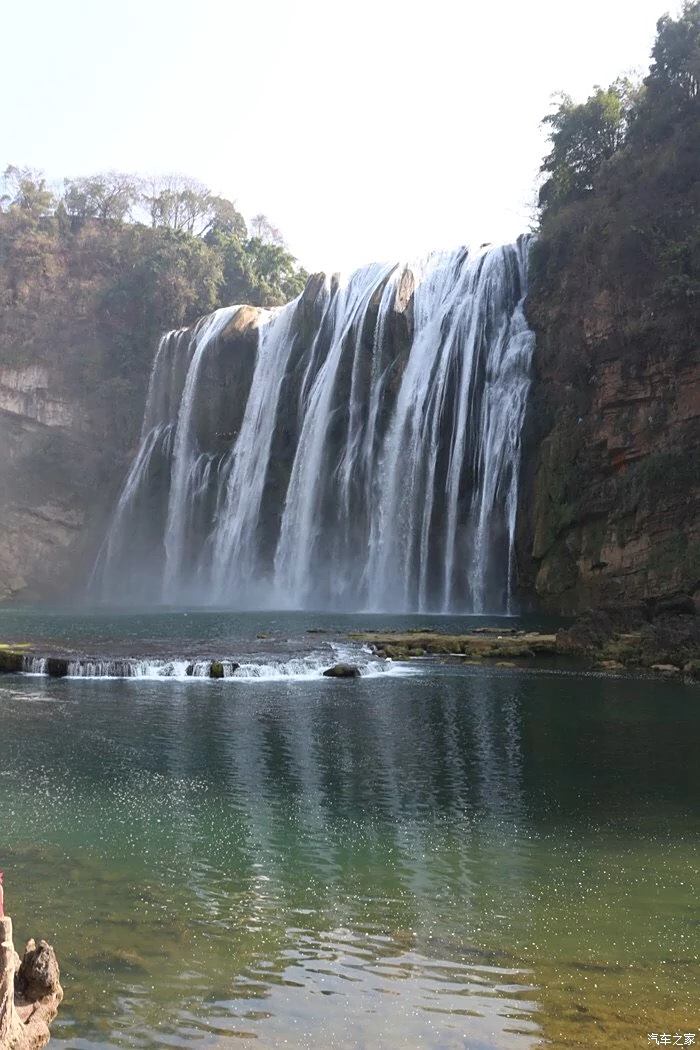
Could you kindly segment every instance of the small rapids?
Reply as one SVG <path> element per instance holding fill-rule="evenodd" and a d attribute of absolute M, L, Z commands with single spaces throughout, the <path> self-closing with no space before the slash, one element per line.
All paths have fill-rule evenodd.
<path fill-rule="evenodd" d="M 357 667 L 361 677 L 370 678 L 385 674 L 400 675 L 416 674 L 415 668 L 402 663 L 376 657 L 365 647 L 358 649 L 335 645 L 328 652 L 288 656 L 282 660 L 270 657 L 248 658 L 239 663 L 232 659 L 217 660 L 176 658 L 170 659 L 100 659 L 86 658 L 67 660 L 57 677 L 76 679 L 125 679 L 147 681 L 209 681 L 222 679 L 253 682 L 310 680 L 324 678 L 323 672 L 338 663 L 350 663 Z M 46 676 L 51 674 L 48 658 L 27 656 L 23 660 L 22 672 L 29 675 Z M 212 672 L 213 665 L 218 671 L 217 675 Z"/>

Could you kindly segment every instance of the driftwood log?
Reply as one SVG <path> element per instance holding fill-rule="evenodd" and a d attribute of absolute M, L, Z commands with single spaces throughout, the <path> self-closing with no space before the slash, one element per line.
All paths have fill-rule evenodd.
<path fill-rule="evenodd" d="M 53 948 L 42 939 L 37 946 L 34 940 L 28 941 L 21 961 L 14 948 L 11 917 L 0 915 L 0 1050 L 35 1050 L 46 1045 L 50 1037 L 49 1025 L 55 1016 L 63 996 L 58 965 Z"/>

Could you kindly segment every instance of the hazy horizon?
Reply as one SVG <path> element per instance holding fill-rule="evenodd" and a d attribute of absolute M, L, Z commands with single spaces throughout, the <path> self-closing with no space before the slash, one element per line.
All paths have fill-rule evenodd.
<path fill-rule="evenodd" d="M 361 0 L 348 10 L 304 0 L 297 8 L 272 0 L 245 9 L 204 0 L 195 7 L 186 0 L 155 0 L 146 6 L 127 0 L 117 8 L 101 9 L 73 0 L 59 6 L 43 0 L 29 8 L 14 9 L 5 17 L 6 39 L 32 39 L 33 61 L 28 75 L 22 47 L 5 56 L 3 95 L 19 100 L 6 114 L 1 163 L 40 167 L 52 181 L 102 170 L 187 173 L 236 202 L 247 218 L 262 210 L 282 230 L 290 249 L 308 270 L 348 270 L 375 259 L 405 259 L 463 243 L 504 242 L 529 229 L 545 138 L 540 121 L 558 90 L 583 98 L 596 83 L 607 84 L 623 72 L 646 70 L 658 17 L 681 6 L 657 0 L 594 0 L 585 8 L 565 13 L 555 0 L 535 0 L 526 8 L 511 1 L 488 9 L 438 0 L 429 6 Z"/>

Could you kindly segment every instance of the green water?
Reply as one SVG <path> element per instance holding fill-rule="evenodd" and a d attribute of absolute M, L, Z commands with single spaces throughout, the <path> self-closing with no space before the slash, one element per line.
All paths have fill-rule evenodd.
<path fill-rule="evenodd" d="M 417 675 L 388 674 L 356 680 L 164 681 L 51 680 L 17 676 L 0 677 L 0 858 L 17 935 L 46 935 L 59 952 L 66 998 L 54 1028 L 54 1044 L 71 1048 L 215 1046 L 383 1048 L 527 1048 L 536 1045 L 595 1047 L 648 1045 L 647 1032 L 699 1032 L 700 916 L 698 898 L 700 690 L 667 681 L 440 665 L 426 661 Z M 126 649 L 137 636 L 163 648 L 186 640 L 147 617 L 124 643 L 129 620 L 110 639 L 104 621 L 84 622 L 79 643 Z M 308 647 L 301 625 L 286 620 L 278 630 L 286 645 Z M 190 644 L 205 648 L 214 629 L 195 617 L 190 624 Z M 39 619 L 5 625 L 5 635 L 40 634 Z M 242 629 L 232 624 L 216 628 L 233 646 Z M 47 636 L 58 627 L 42 620 Z"/>

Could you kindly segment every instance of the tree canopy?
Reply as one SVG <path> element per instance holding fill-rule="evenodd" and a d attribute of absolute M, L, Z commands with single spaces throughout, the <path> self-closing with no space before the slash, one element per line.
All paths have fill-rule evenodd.
<path fill-rule="evenodd" d="M 539 200 L 543 206 L 576 198 L 593 189 L 595 175 L 605 161 L 611 158 L 624 142 L 635 92 L 631 83 L 625 79 L 616 81 L 606 89 L 597 86 L 592 95 L 584 102 L 576 105 L 569 95 L 562 95 L 555 111 L 544 118 L 543 123 L 549 126 L 551 150 L 543 162 L 541 170 L 549 176 L 541 188 Z"/>
<path fill-rule="evenodd" d="M 41 172 L 10 165 L 4 173 L 4 192 L 0 197 L 0 211 L 6 235 L 20 226 L 32 231 L 34 250 L 40 237 L 56 236 L 67 250 L 80 230 L 92 230 L 94 241 L 103 238 L 117 246 L 129 245 L 137 254 L 118 283 L 121 289 L 140 273 L 147 285 L 156 270 L 166 283 L 176 272 L 181 298 L 165 297 L 172 304 L 172 318 L 163 323 L 176 325 L 216 306 L 240 301 L 263 306 L 281 305 L 301 292 L 307 275 L 286 248 L 283 236 L 264 214 L 257 214 L 251 222 L 252 236 L 234 202 L 214 194 L 199 181 L 179 174 L 144 178 L 116 171 L 64 180 L 61 192 L 52 192 Z M 13 254 L 22 254 L 22 244 L 15 241 Z M 141 294 L 142 288 L 136 280 L 133 294 Z M 207 279 L 200 283 L 202 267 Z"/>
<path fill-rule="evenodd" d="M 128 173 L 110 172 L 67 179 L 53 189 L 40 171 L 10 165 L 0 185 L 0 357 L 6 366 L 46 365 L 68 397 L 81 399 L 93 426 L 128 443 L 137 432 L 155 346 L 163 331 L 189 324 L 220 306 L 239 303 L 276 307 L 302 292 L 307 276 L 281 242 L 273 240 L 257 216 L 251 236 L 235 202 L 212 193 L 202 184 L 180 175 L 145 179 Z"/>
<path fill-rule="evenodd" d="M 559 207 L 586 196 L 594 190 L 597 179 L 608 163 L 631 143 L 653 144 L 664 139 L 683 121 L 698 121 L 700 97 L 700 1 L 692 0 L 686 4 L 676 20 L 667 15 L 659 20 L 649 73 L 640 86 L 621 77 L 607 88 L 596 86 L 592 94 L 583 103 L 576 103 L 567 95 L 560 95 L 555 110 L 542 119 L 548 130 L 551 147 L 541 166 L 541 172 L 547 176 L 540 189 L 539 202 L 543 210 Z"/>

